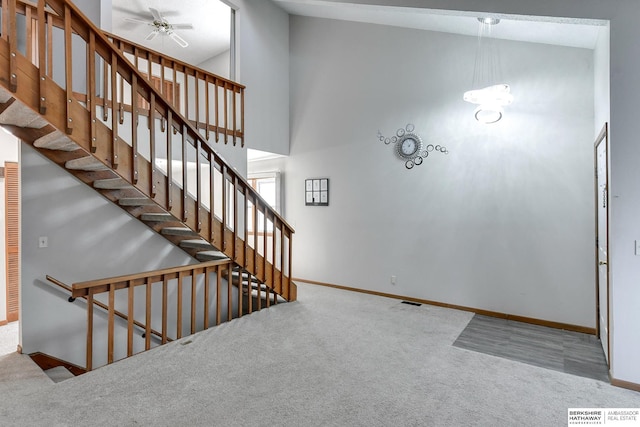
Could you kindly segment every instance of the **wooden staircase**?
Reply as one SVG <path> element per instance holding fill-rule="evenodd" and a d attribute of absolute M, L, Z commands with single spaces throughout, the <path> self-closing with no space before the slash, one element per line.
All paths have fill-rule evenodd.
<path fill-rule="evenodd" d="M 206 99 L 206 111 L 199 111 L 190 119 L 185 118 L 179 108 L 140 71 L 137 62 L 133 63 L 68 0 L 41 0 L 35 5 L 18 0 L 2 0 L 2 36 L 0 40 L 0 124 L 26 143 L 200 261 L 230 259 L 239 275 L 254 287 L 271 292 L 288 301 L 296 300 L 296 287 L 291 278 L 293 230 L 212 147 L 219 140 L 231 143 L 244 139 L 243 87 L 222 78 L 207 76 L 197 69 L 193 75 L 197 90 L 201 100 Z M 186 81 L 192 81 L 188 69 L 181 64 Z M 74 296 L 82 296 L 84 291 L 74 289 Z M 86 64 L 85 69 L 78 73 L 78 64 Z M 177 65 L 172 65 L 175 82 Z M 161 59 L 163 68 L 170 60 Z M 136 46 L 136 58 L 142 55 Z"/>

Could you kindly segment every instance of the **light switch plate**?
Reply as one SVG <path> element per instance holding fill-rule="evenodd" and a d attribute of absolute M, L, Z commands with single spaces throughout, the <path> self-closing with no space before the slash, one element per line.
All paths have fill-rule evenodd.
<path fill-rule="evenodd" d="M 40 236 L 38 239 L 38 247 L 41 248 L 47 248 L 48 246 L 48 237 L 46 236 Z"/>

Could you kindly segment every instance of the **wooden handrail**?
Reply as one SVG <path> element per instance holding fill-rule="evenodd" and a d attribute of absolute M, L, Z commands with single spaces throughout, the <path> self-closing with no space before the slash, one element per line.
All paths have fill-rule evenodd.
<path fill-rule="evenodd" d="M 24 13 L 31 18 L 30 32 L 21 37 L 17 36 L 16 14 L 21 14 L 16 0 L 2 0 L 3 38 L 9 42 L 10 89 L 18 93 L 18 86 L 28 84 L 28 79 L 18 80 L 14 71 L 23 60 L 16 40 L 27 40 L 29 59 L 39 70 L 39 87 L 32 88 L 36 94 L 22 99 L 55 127 L 66 132 L 75 143 L 106 165 L 163 209 L 229 256 L 233 261 L 286 299 L 295 299 L 295 286 L 291 279 L 293 229 L 212 147 L 196 127 L 176 109 L 172 101 L 159 91 L 111 41 L 68 0 L 39 0 L 35 10 L 26 8 Z M 226 138 L 235 139 L 238 135 L 237 120 L 228 118 L 227 111 L 241 110 L 241 104 L 235 100 L 242 87 L 222 80 L 222 86 L 216 86 L 216 108 L 221 102 L 228 108 L 222 109 L 216 129 Z M 264 221 L 264 230 L 273 230 L 273 235 L 261 240 L 248 238 L 247 223 Z M 78 73 L 71 65 L 77 63 L 79 41 L 83 41 L 85 50 L 81 57 L 87 62 L 86 73 Z M 149 116 L 140 114 L 136 99 L 141 99 L 149 105 Z M 52 56 L 63 57 L 64 72 L 52 72 L 57 63 Z M 79 102 L 76 95 L 80 86 L 85 86 L 84 102 Z M 53 79 L 55 75 L 64 79 L 62 93 Z M 64 36 L 56 42 L 52 34 L 53 27 Z M 65 107 L 51 103 L 62 95 Z M 132 112 L 125 111 L 124 105 L 130 99 Z"/>

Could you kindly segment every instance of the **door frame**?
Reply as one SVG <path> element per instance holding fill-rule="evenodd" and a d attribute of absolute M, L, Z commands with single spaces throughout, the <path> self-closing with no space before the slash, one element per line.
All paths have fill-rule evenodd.
<path fill-rule="evenodd" d="M 596 292 L 595 296 L 596 302 L 596 336 L 600 338 L 600 290 L 601 286 L 600 282 L 599 263 L 599 237 L 598 230 L 599 216 L 598 161 L 597 152 L 601 143 L 605 144 L 606 163 L 605 168 L 606 180 L 607 184 L 605 189 L 606 209 L 607 218 L 606 221 L 606 239 L 607 253 L 606 257 L 607 269 L 606 299 L 607 309 L 607 317 L 606 321 L 607 329 L 607 363 L 611 369 L 611 329 L 610 294 L 611 268 L 609 252 L 609 242 L 610 220 L 611 209 L 610 208 L 610 160 L 609 127 L 606 121 L 603 127 L 595 141 L 594 146 L 594 180 L 595 212 L 595 264 Z"/>

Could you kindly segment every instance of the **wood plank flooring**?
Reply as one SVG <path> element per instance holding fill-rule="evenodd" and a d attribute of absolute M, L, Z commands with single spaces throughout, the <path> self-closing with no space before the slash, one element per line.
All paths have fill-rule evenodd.
<path fill-rule="evenodd" d="M 456 340 L 453 345 L 462 348 L 567 373 L 599 380 L 609 382 L 608 369 L 600 341 L 596 336 L 485 316 L 475 315 Z"/>

